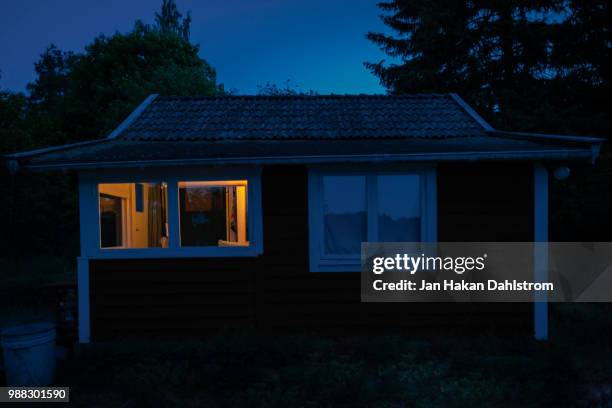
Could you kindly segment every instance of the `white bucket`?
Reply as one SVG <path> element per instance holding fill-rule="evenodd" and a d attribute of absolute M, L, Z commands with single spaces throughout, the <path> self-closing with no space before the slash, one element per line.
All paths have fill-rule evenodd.
<path fill-rule="evenodd" d="M 0 335 L 3 352 L 6 377 L 8 386 L 46 386 L 53 383 L 55 375 L 55 341 L 56 335 L 55 324 L 45 322 L 30 324 L 8 328 L 1 331 Z"/>

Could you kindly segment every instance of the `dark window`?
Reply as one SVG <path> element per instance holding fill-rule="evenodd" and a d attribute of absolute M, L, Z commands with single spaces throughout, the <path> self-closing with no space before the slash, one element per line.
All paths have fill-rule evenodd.
<path fill-rule="evenodd" d="M 122 198 L 100 193 L 100 228 L 101 248 L 118 247 L 123 246 L 123 226 L 122 203 Z"/>
<path fill-rule="evenodd" d="M 144 212 L 144 195 L 143 184 L 141 183 L 136 183 L 135 186 L 135 210 L 138 212 Z"/>
<path fill-rule="evenodd" d="M 366 193 L 366 176 L 329 175 L 323 177 L 323 189 L 324 231 L 324 254 L 359 254 L 362 242 L 367 241 L 367 216 Z"/>

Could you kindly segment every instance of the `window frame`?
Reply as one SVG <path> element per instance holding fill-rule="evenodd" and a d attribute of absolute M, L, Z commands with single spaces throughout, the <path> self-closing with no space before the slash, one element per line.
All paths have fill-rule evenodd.
<path fill-rule="evenodd" d="M 359 272 L 361 268 L 361 255 L 324 255 L 324 233 L 323 196 L 322 181 L 324 176 L 364 176 L 366 186 L 366 212 L 367 238 L 369 242 L 378 238 L 378 202 L 377 175 L 420 175 L 421 242 L 437 242 L 436 165 L 426 165 L 424 166 L 378 166 L 365 169 L 352 166 L 314 166 L 309 168 L 308 177 L 309 250 L 310 272 Z"/>
<path fill-rule="evenodd" d="M 263 253 L 263 234 L 261 196 L 261 167 L 205 168 L 179 168 L 114 169 L 96 172 L 88 171 L 79 173 L 79 191 L 81 256 L 93 259 L 173 258 L 202 257 L 254 257 Z M 111 183 L 143 183 L 146 182 L 166 182 L 168 187 L 168 215 L 169 243 L 167 248 L 100 248 L 100 237 L 98 184 Z M 179 197 L 178 182 L 237 180 L 235 179 L 247 180 L 247 222 L 249 247 L 236 246 L 180 247 Z"/>

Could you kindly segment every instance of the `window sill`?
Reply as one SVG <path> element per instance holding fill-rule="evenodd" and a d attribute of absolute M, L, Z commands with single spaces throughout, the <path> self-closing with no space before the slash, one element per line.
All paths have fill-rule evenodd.
<path fill-rule="evenodd" d="M 352 273 L 357 272 L 361 272 L 361 262 L 359 258 L 355 259 L 337 260 L 326 260 L 322 259 L 315 263 L 310 265 L 310 272 L 348 272 Z"/>
<path fill-rule="evenodd" d="M 194 247 L 178 248 L 142 248 L 120 249 L 101 249 L 86 257 L 90 259 L 128 259 L 183 258 L 204 258 L 208 257 L 213 258 L 253 257 L 255 257 L 262 253 L 261 249 L 254 246 L 248 247 L 235 247 L 202 247 L 198 248 Z"/>

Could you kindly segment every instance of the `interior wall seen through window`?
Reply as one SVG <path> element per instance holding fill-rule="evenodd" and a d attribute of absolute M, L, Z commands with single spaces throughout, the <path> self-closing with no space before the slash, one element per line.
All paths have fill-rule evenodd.
<path fill-rule="evenodd" d="M 142 183 L 107 183 L 98 185 L 99 207 L 100 247 L 104 249 L 119 248 L 168 248 L 167 183 L 156 183 L 144 182 Z"/>

